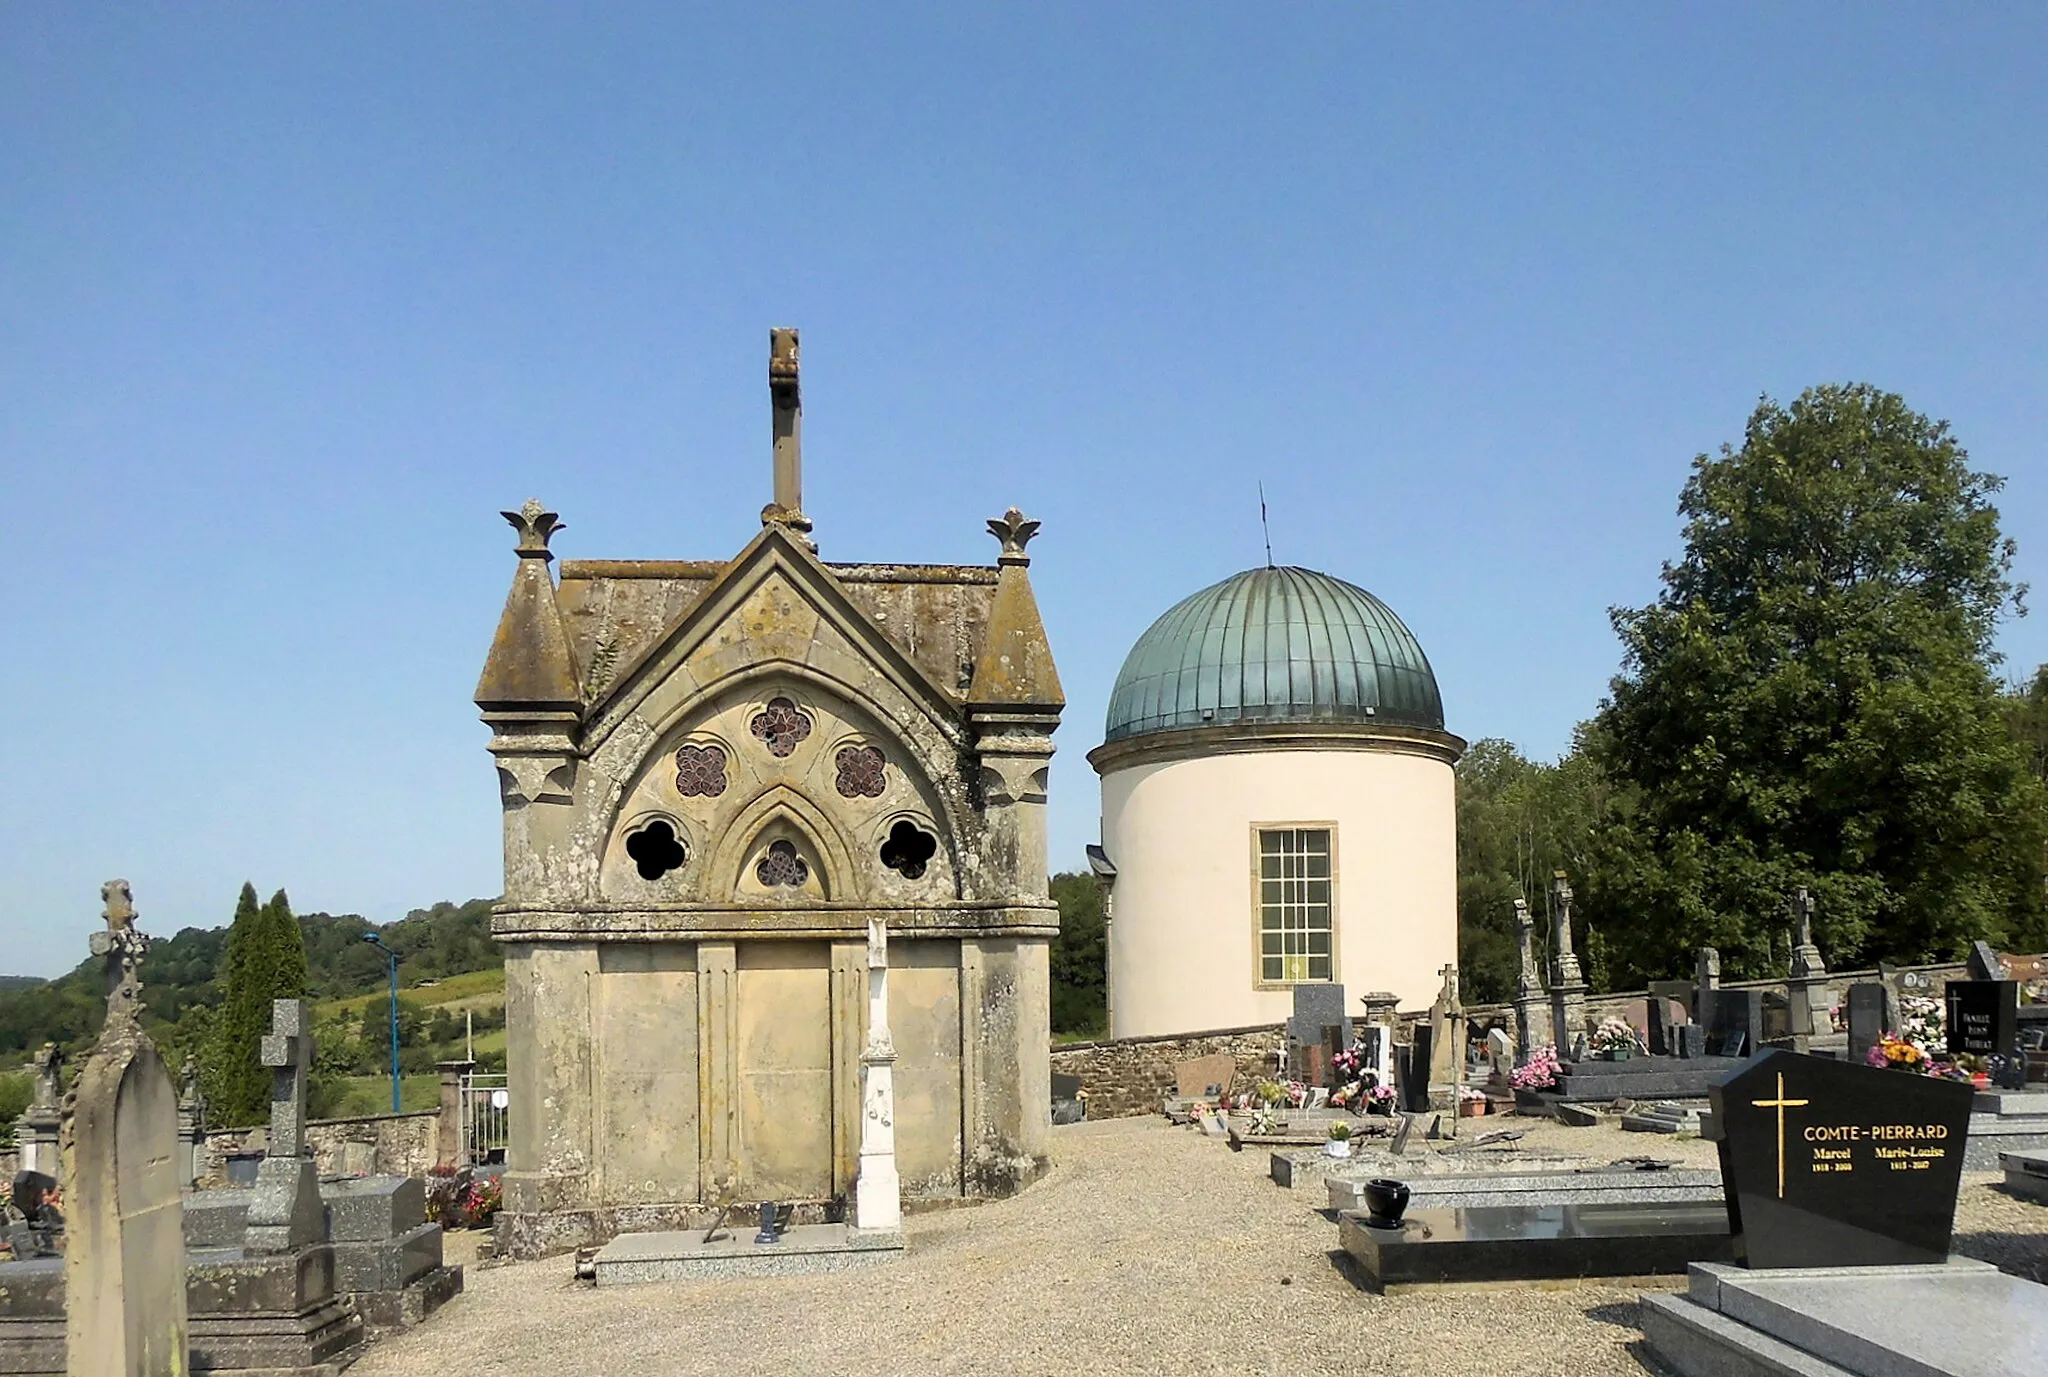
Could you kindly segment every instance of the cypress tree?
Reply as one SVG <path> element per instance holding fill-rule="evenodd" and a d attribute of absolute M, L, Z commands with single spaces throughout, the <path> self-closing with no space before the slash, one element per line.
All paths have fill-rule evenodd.
<path fill-rule="evenodd" d="M 269 1096 L 269 1075 L 260 1062 L 260 1039 L 269 1022 L 268 983 L 262 973 L 270 966 L 265 917 L 252 883 L 245 883 L 239 897 L 224 956 L 223 993 L 202 1075 L 213 1116 L 221 1123 L 234 1126 L 252 1125 L 262 1121 Z"/>
<path fill-rule="evenodd" d="M 275 893 L 262 910 L 265 942 L 269 957 L 269 992 L 265 1000 L 267 1024 L 269 1001 L 281 998 L 304 998 L 309 991 L 310 983 L 307 952 L 299 923 L 291 911 L 286 892 L 281 889 Z"/>

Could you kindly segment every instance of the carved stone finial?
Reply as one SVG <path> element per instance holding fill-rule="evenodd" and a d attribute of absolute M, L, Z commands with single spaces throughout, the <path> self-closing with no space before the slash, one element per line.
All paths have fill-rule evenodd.
<path fill-rule="evenodd" d="M 547 511 L 537 499 L 528 499 L 518 511 L 505 511 L 501 514 L 519 534 L 516 550 L 521 558 L 537 558 L 545 561 L 553 558 L 549 546 L 552 535 L 565 527 L 556 513 Z"/>
<path fill-rule="evenodd" d="M 107 881 L 101 888 L 107 930 L 91 935 L 90 946 L 92 954 L 106 960 L 108 1022 L 134 1023 L 139 1016 L 141 995 L 139 969 L 150 940 L 135 927 L 136 914 L 129 885 L 124 879 Z"/>
<path fill-rule="evenodd" d="M 133 906 L 131 889 L 128 882 L 123 879 L 115 879 L 102 884 L 101 895 L 104 907 L 103 915 L 110 933 L 133 929 L 136 915 Z"/>
<path fill-rule="evenodd" d="M 1029 565 L 1029 558 L 1025 552 L 1026 545 L 1039 532 L 1041 522 L 1027 519 L 1019 508 L 1013 506 L 1006 511 L 1002 517 L 989 520 L 986 526 L 990 533 L 998 538 L 1002 545 L 999 564 L 1008 565 Z"/>

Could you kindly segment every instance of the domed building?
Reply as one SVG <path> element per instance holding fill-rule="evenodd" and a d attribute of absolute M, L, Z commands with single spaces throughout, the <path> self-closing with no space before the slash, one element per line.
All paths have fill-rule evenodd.
<path fill-rule="evenodd" d="M 1093 862 L 1112 881 L 1108 970 L 1112 1037 L 1166 1035 L 1279 1022 L 1290 1016 L 1296 984 L 1339 981 L 1352 993 L 1389 990 L 1411 1007 L 1435 997 L 1443 965 L 1456 961 L 1455 765 L 1466 743 L 1446 730 L 1438 684 L 1419 642 L 1394 612 L 1365 589 L 1311 569 L 1263 567 L 1242 572 L 1186 598 L 1156 620 L 1131 649 L 1111 694 L 1104 743 L 1088 755 L 1102 782 L 1102 845 Z"/>

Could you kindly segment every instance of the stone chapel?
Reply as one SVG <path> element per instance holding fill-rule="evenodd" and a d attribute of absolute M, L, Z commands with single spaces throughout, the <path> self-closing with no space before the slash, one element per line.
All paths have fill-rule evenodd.
<path fill-rule="evenodd" d="M 797 333 L 771 332 L 773 495 L 756 538 L 725 561 L 570 560 L 550 575 L 557 516 L 534 502 L 506 515 L 518 534 L 515 576 L 475 696 L 492 736 L 503 805 L 504 889 L 492 929 L 506 951 L 511 1137 L 500 1240 L 523 1257 L 600 1240 L 622 1230 L 699 1224 L 726 1201 L 834 1202 L 850 1191 L 860 1146 L 858 1063 L 865 1036 L 867 921 L 880 918 L 889 933 L 898 1157 L 906 1202 L 1007 1195 L 1043 1169 L 1049 1120 L 1048 946 L 1059 920 L 1048 894 L 1044 814 L 1049 756 L 1064 699 L 1028 577 L 1027 545 L 1039 526 L 1014 509 L 987 524 L 1001 546 L 994 566 L 823 563 L 802 508 Z"/>

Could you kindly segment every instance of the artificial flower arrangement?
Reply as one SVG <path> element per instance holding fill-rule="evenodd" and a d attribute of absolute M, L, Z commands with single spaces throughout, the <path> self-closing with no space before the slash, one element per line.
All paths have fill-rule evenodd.
<path fill-rule="evenodd" d="M 1542 1045 L 1533 1050 L 1527 1062 L 1511 1072 L 1509 1078 L 1511 1086 L 1516 1089 L 1547 1089 L 1555 1086 L 1561 1071 L 1557 1050 L 1554 1045 Z"/>
<path fill-rule="evenodd" d="M 1632 1026 L 1622 1019 L 1610 1017 L 1603 1020 L 1594 1031 L 1590 1040 L 1590 1045 L 1595 1052 L 1635 1051 L 1642 1047 Z"/>
<path fill-rule="evenodd" d="M 1899 999 L 1900 1023 L 1899 1039 L 1913 1046 L 1926 1057 L 1933 1058 L 1946 1052 L 1947 1038 L 1944 1007 L 1941 1000 L 1930 996 L 1906 995 Z"/>
<path fill-rule="evenodd" d="M 1458 1092 L 1460 1101 L 1483 1101 L 1486 1097 L 1483 1091 L 1474 1086 L 1466 1085 L 1461 1085 Z"/>
<path fill-rule="evenodd" d="M 1901 1070 L 1918 1074 L 1926 1072 L 1930 1059 L 1918 1046 L 1902 1038 L 1888 1033 L 1882 1035 L 1866 1055 L 1866 1063 L 1873 1067 Z"/>
<path fill-rule="evenodd" d="M 1332 1120 L 1328 1127 L 1328 1138 L 1332 1141 L 1348 1141 L 1352 1135 L 1352 1127 L 1346 1120 Z"/>

